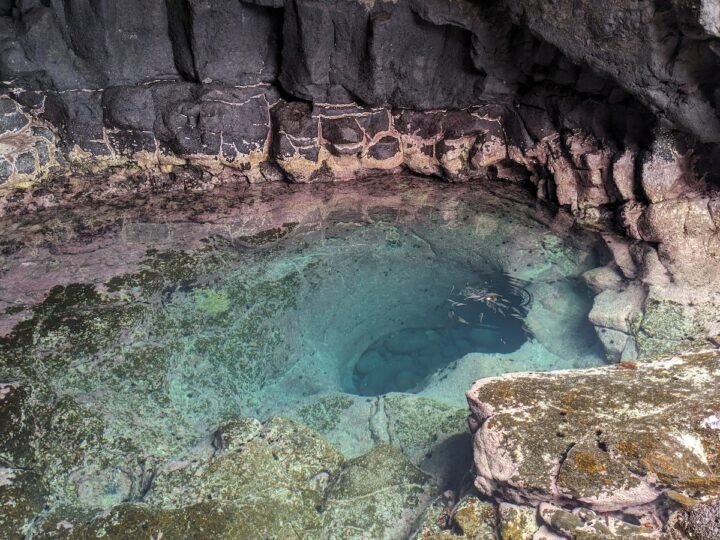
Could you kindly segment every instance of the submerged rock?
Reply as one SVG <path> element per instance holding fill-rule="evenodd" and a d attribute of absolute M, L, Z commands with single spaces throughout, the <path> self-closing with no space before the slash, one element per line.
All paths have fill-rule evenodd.
<path fill-rule="evenodd" d="M 276 537 L 287 536 L 291 530 L 301 530 L 311 537 L 318 537 L 322 528 L 322 517 L 316 508 L 322 507 L 329 477 L 338 471 L 343 459 L 337 451 L 310 429 L 289 420 L 274 418 L 261 427 L 256 421 L 232 422 L 221 427 L 217 436 L 225 441 L 225 448 L 219 451 L 207 462 L 189 463 L 186 467 L 160 473 L 144 500 L 149 504 L 172 509 L 192 507 L 207 501 L 222 503 L 244 518 L 255 531 L 251 536 Z"/>
<path fill-rule="evenodd" d="M 388 540 L 407 536 L 435 493 L 429 483 L 429 477 L 414 466 L 400 450 L 386 445 L 379 445 L 368 453 L 347 462 L 337 476 L 332 480 L 323 512 L 323 529 L 326 539 L 343 539 L 368 538 Z"/>
<path fill-rule="evenodd" d="M 443 497 L 438 498 L 428 509 L 417 531 L 412 536 L 413 540 L 497 540 L 497 521 L 498 517 L 496 505 L 490 502 L 484 501 L 473 495 L 469 495 L 462 498 L 454 507 Z"/>
<path fill-rule="evenodd" d="M 554 530 L 571 540 L 648 540 L 660 538 L 658 531 L 644 527 L 627 523 L 609 516 L 603 517 L 589 510 L 581 508 L 570 511 L 545 503 L 540 505 L 539 513 L 542 519 Z"/>
<path fill-rule="evenodd" d="M 436 492 L 428 476 L 415 467 L 399 450 L 382 444 L 363 456 L 347 461 L 315 432 L 296 422 L 281 418 L 274 418 L 263 424 L 251 419 L 237 419 L 224 424 L 215 436 L 215 441 L 224 441 L 212 457 L 170 464 L 158 474 L 142 501 L 121 503 L 102 513 L 61 506 L 40 517 L 33 538 L 58 538 L 84 540 L 100 536 L 112 539 L 143 537 L 182 538 L 191 533 L 192 537 L 226 539 L 297 538 L 323 540 L 377 538 L 393 539 L 407 535 Z M 36 506 L 32 508 L 32 516 L 42 509 Z"/>

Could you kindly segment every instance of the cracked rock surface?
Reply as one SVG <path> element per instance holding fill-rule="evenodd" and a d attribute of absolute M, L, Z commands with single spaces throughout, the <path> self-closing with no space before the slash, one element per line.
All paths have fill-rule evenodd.
<path fill-rule="evenodd" d="M 716 352 L 706 352 L 648 362 L 628 362 L 609 367 L 569 372 L 510 375 L 477 381 L 467 395 L 475 428 L 474 441 L 475 484 L 485 495 L 497 494 L 524 503 L 571 502 L 601 512 L 625 512 L 639 510 L 648 515 L 661 506 L 666 490 L 711 495 L 720 491 L 718 430 L 713 420 L 720 404 L 716 390 L 720 373 L 720 361 Z"/>

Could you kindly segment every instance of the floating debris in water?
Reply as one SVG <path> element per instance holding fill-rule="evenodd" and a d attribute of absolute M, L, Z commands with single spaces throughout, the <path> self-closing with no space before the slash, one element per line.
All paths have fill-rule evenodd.
<path fill-rule="evenodd" d="M 432 376 L 459 358 L 469 353 L 507 353 L 518 349 L 531 335 L 524 322 L 533 298 L 526 288 L 526 283 L 499 272 L 494 274 L 481 275 L 474 286 L 468 282 L 462 287 L 453 286 L 448 299 L 447 320 L 436 322 L 434 326 L 419 328 L 406 328 L 381 336 L 361 355 L 354 367 L 352 391 L 365 395 L 376 395 L 392 392 L 416 392 L 422 390 Z"/>
<path fill-rule="evenodd" d="M 472 285 L 468 283 L 453 297 L 454 285 L 450 292 L 451 297 L 447 299 L 451 307 L 448 313 L 448 319 L 470 326 L 470 321 L 477 321 L 478 326 L 488 327 L 493 326 L 484 324 L 486 316 L 510 317 L 522 322 L 526 316 L 532 304 L 532 295 L 527 289 L 527 283 L 519 279 L 505 275 L 500 274 L 496 275 L 489 275 L 482 281 L 483 285 Z M 523 323 L 522 327 L 524 332 L 528 333 L 527 329 Z"/>

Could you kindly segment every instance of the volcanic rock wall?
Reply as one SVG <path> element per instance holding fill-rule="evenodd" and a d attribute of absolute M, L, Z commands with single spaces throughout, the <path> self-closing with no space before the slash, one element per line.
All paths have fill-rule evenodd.
<path fill-rule="evenodd" d="M 568 208 L 584 223 L 603 224 L 613 263 L 586 276 L 599 295 L 590 316 L 611 356 L 627 358 L 657 354 L 720 333 L 719 273 L 707 271 L 720 263 L 720 199 L 714 193 L 720 162 L 717 82 L 720 16 L 713 1 L 691 0 L 598 3 L 581 0 L 550 2 L 527 0 L 184 0 L 111 2 L 107 0 L 1 0 L 0 11 L 0 181 L 3 201 L 33 199 L 37 180 L 73 172 L 125 167 L 179 179 L 189 171 L 222 180 L 307 182 L 349 180 L 380 171 L 407 170 L 457 181 L 491 178 L 528 185 L 543 200 Z"/>

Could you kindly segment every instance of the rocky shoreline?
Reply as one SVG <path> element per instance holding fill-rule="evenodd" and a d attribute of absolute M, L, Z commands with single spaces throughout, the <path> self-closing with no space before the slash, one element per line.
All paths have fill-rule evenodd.
<path fill-rule="evenodd" d="M 152 298 L 178 281 L 192 284 L 194 272 L 207 272 L 218 264 L 203 239 L 229 242 L 222 259 L 288 238 L 323 220 L 357 223 L 389 220 L 439 219 L 459 227 L 473 207 L 461 208 L 473 199 L 500 210 L 502 197 L 560 236 L 586 247 L 597 241 L 597 232 L 579 227 L 571 215 L 533 207 L 532 197 L 519 186 L 512 192 L 500 182 L 445 184 L 414 176 L 379 177 L 358 183 L 300 185 L 271 183 L 244 188 L 232 183 L 186 192 L 117 177 L 93 184 L 97 176 L 48 184 L 41 207 L 7 206 L 2 238 L 6 257 L 3 268 L 4 336 L 0 350 L 3 383 L 0 404 L 5 439 L 0 448 L 4 482 L 0 497 L 18 511 L 6 516 L 5 530 L 31 530 L 30 538 L 92 538 L 100 532 L 123 539 L 128 531 L 151 529 L 168 536 L 192 529 L 222 537 L 302 534 L 306 538 L 363 538 L 360 528 L 374 538 L 594 538 L 661 538 L 708 515 L 700 510 L 717 489 L 717 383 L 719 356 L 711 351 L 546 374 L 518 374 L 480 379 L 468 394 L 475 456 L 467 456 L 471 443 L 463 409 L 437 401 L 447 385 L 470 384 L 461 371 L 426 395 L 391 394 L 371 400 L 347 395 L 328 396 L 283 417 L 263 423 L 247 418 L 235 418 L 204 437 L 198 449 L 179 457 L 176 450 L 135 463 L 138 441 L 122 438 L 92 406 L 49 387 L 67 355 L 103 349 L 130 330 L 141 315 L 124 295 Z M 157 392 L 150 355 L 140 364 L 107 365 L 108 375 L 128 372 L 143 391 Z M 548 314 L 541 288 L 533 288 L 539 300 L 528 322 L 539 333 Z M 366 443 L 361 428 L 347 440 L 347 426 L 338 423 L 339 414 L 349 414 L 347 422 L 368 429 L 376 443 Z M 153 260 L 150 251 L 196 250 L 195 255 Z M 227 308 L 197 294 L 195 302 L 212 314 Z M 510 266 L 531 261 L 519 248 L 509 248 Z M 570 262 L 572 257 L 548 243 L 546 257 Z M 99 286 L 98 292 L 75 285 L 83 276 Z M 68 333 L 75 321 L 93 332 Z M 83 384 L 82 365 L 70 365 L 82 378 L 64 384 Z M 91 509 L 101 492 L 106 510 Z M 38 354 L 46 356 L 41 372 L 32 359 Z M 602 272 L 590 270 L 590 284 L 602 278 Z M 74 501 L 75 508 L 56 505 L 60 501 Z M 480 225 L 497 231 L 487 217 Z M 58 443 L 75 449 L 71 456 Z M 378 485 L 365 484 L 369 474 Z M 417 468 L 436 471 L 433 477 Z M 234 488 L 242 477 L 243 491 Z"/>
<path fill-rule="evenodd" d="M 0 64 L 6 76 L 0 103 L 0 214 L 47 203 L 58 191 L 46 182 L 89 173 L 101 178 L 136 177 L 154 189 L 195 190 L 242 183 L 350 181 L 381 173 L 420 174 L 460 182 L 490 178 L 529 189 L 537 199 L 569 210 L 581 224 L 601 224 L 614 262 L 588 277 L 598 296 L 591 318 L 609 354 L 618 361 L 678 351 L 720 334 L 720 274 L 705 270 L 720 263 L 717 127 L 710 90 L 718 34 L 706 1 L 637 7 L 622 5 L 603 27 L 603 9 L 583 0 L 546 7 L 530 1 L 491 3 L 410 0 L 372 3 L 349 1 L 328 7 L 312 2 L 239 2 L 237 6 L 190 1 L 152 8 L 136 0 L 145 18 L 119 21 L 110 8 L 88 26 L 88 51 L 77 45 L 73 37 L 83 32 L 82 12 L 28 2 L 2 9 L 2 20 L 10 51 Z M 67 56 L 66 61 L 53 64 L 49 52 L 38 45 L 38 31 Z M 578 28 L 576 40 L 547 35 L 544 28 Z M 113 25 L 121 29 L 113 43 L 125 52 L 101 45 L 103 36 Z M 418 46 L 416 51 L 398 46 L 399 34 Z M 640 38 L 638 29 L 645 25 L 655 30 Z M 708 79 L 693 87 L 695 73 Z M 623 56 L 638 69 L 634 76 Z M 329 31 L 348 40 L 327 38 Z M 242 38 L 232 28 L 244 28 Z"/>

